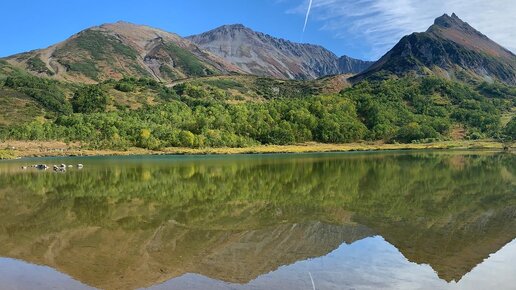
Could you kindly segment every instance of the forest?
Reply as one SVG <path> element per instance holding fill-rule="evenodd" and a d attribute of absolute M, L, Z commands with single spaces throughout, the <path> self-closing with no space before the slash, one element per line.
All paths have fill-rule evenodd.
<path fill-rule="evenodd" d="M 512 117 L 516 102 L 516 89 L 499 83 L 480 83 L 466 84 L 435 77 L 391 77 L 379 80 L 363 81 L 336 94 L 322 94 L 305 83 L 279 87 L 270 79 L 258 78 L 254 84 L 264 97 L 249 101 L 232 99 L 229 92 L 243 87 L 236 81 L 185 82 L 169 87 L 154 80 L 127 78 L 118 81 L 112 80 L 90 85 L 78 84 L 68 84 L 53 80 L 40 78 L 19 72 L 0 79 L 0 87 L 24 94 L 38 103 L 46 113 L 29 122 L 0 127 L 0 140 L 57 140 L 69 142 L 80 141 L 92 148 L 126 149 L 132 147 L 138 147 L 156 150 L 168 147 L 244 147 L 262 144 L 284 145 L 308 142 L 339 143 L 380 140 L 391 143 L 431 142 L 451 139 L 454 131 L 462 129 L 465 139 L 483 139 L 516 140 L 516 119 Z M 139 92 L 153 97 L 153 103 L 145 102 L 135 108 L 120 103 L 113 93 L 130 95 Z"/>

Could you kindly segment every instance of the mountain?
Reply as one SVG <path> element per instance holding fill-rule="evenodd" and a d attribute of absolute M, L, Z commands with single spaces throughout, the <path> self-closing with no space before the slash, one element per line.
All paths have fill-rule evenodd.
<path fill-rule="evenodd" d="M 318 45 L 295 43 L 287 40 L 276 38 L 266 34 L 254 31 L 240 24 L 226 25 L 198 35 L 186 37 L 203 49 L 219 56 L 236 65 L 245 72 L 256 75 L 290 79 L 313 79 L 329 75 L 352 73 L 359 73 L 368 67 L 372 62 L 358 60 L 345 56 L 339 59 L 335 54 Z"/>
<path fill-rule="evenodd" d="M 338 63 L 339 73 L 342 74 L 355 73 L 353 74 L 359 73 L 364 71 L 371 66 L 374 62 L 361 60 L 352 58 L 348 56 L 343 56 L 338 59 Z"/>
<path fill-rule="evenodd" d="M 62 42 L 44 49 L 36 50 L 16 55 L 6 58 L 11 64 L 22 67 L 37 75 L 48 76 L 63 80 L 89 82 L 101 81 L 112 78 L 118 79 L 125 76 L 148 77 L 158 80 L 172 80 L 195 76 L 203 76 L 217 74 L 227 74 L 231 72 L 241 72 L 237 67 L 212 54 L 204 51 L 191 42 L 175 34 L 150 27 L 124 22 L 119 22 L 112 24 L 106 24 L 84 30 Z"/>
<path fill-rule="evenodd" d="M 469 79 L 473 78 L 488 81 L 496 80 L 512 85 L 516 85 L 516 57 L 513 53 L 491 40 L 454 14 L 450 15 L 445 14 L 436 19 L 434 24 L 425 32 L 412 34 L 404 37 L 386 54 L 377 62 L 364 72 L 352 79 L 356 82 L 380 72 L 402 75 L 413 73 L 420 75 L 433 74 L 451 79 Z"/>

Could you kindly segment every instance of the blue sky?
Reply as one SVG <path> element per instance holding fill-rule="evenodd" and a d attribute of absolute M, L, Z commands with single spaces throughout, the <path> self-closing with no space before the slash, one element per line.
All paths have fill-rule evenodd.
<path fill-rule="evenodd" d="M 432 24 L 434 18 L 443 14 L 455 12 L 461 17 L 498 42 L 514 51 L 516 50 L 516 22 L 513 17 L 516 13 L 516 5 L 511 3 L 514 0 L 430 0 L 426 1 L 414 0 L 314 0 L 306 31 L 303 36 L 302 31 L 309 0 L 160 0 L 156 1 L 130 0 L 121 1 L 77 0 L 73 1 L 55 0 L 42 1 L 18 0 L 7 0 L 2 3 L 3 14 L 0 20 L 0 35 L 2 42 L 0 49 L 0 57 L 33 49 L 42 48 L 63 40 L 80 30 L 96 25 L 121 20 L 153 26 L 185 36 L 206 31 L 224 24 L 241 23 L 255 30 L 298 42 L 302 41 L 322 45 L 339 55 L 345 54 L 353 57 L 374 60 L 383 54 L 404 35 L 414 31 L 422 31 Z"/>

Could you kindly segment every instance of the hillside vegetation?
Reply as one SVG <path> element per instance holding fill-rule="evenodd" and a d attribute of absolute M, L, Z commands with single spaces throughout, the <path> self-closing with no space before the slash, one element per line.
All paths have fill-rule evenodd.
<path fill-rule="evenodd" d="M 17 122 L 4 124 L 0 133 L 2 139 L 81 141 L 94 148 L 111 148 L 122 149 L 136 146 L 151 149 L 160 149 L 166 147 L 243 147 L 261 144 L 292 144 L 313 141 L 325 143 L 343 143 L 364 140 L 381 140 L 387 142 L 426 142 L 456 138 L 476 139 L 485 138 L 515 139 L 513 111 L 516 104 L 516 89 L 499 83 L 480 83 L 469 85 L 432 77 L 422 78 L 396 77 L 375 81 L 365 81 L 335 94 L 324 94 L 326 81 L 284 81 L 254 77 L 226 77 L 200 78 L 179 82 L 170 88 L 154 80 L 127 78 L 117 81 L 112 80 L 94 85 L 72 84 L 32 76 L 12 68 L 7 69 L 4 64 L 4 75 L 1 79 L 0 92 L 11 92 L 0 99 L 4 101 L 13 99 L 16 94 L 29 102 L 28 109 L 32 110 L 33 118 L 21 119 Z M 502 125 L 502 116 L 511 120 Z M 464 132 L 457 136 L 456 131 Z"/>

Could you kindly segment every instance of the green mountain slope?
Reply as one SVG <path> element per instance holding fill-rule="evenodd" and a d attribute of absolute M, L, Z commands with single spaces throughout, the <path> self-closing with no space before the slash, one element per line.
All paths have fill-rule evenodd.
<path fill-rule="evenodd" d="M 117 22 L 87 29 L 60 43 L 44 49 L 23 53 L 6 58 L 11 64 L 23 68 L 36 75 L 75 82 L 95 82 L 110 79 L 119 79 L 125 77 L 151 78 L 162 81 L 174 80 L 187 77 L 240 72 L 238 68 L 226 62 L 222 59 L 198 48 L 195 44 L 174 34 L 146 26 L 142 26 L 124 22 Z"/>
<path fill-rule="evenodd" d="M 430 27 L 426 32 L 413 34 L 403 37 L 397 45 L 367 70 L 354 78 L 354 82 L 376 75 L 388 74 L 405 75 L 411 74 L 420 75 L 433 75 L 458 80 L 468 80 L 472 79 L 491 82 L 497 81 L 516 86 L 516 57 L 513 53 L 499 45 L 460 19 L 454 13 L 451 17 L 445 14 L 435 20 L 435 24 Z"/>

